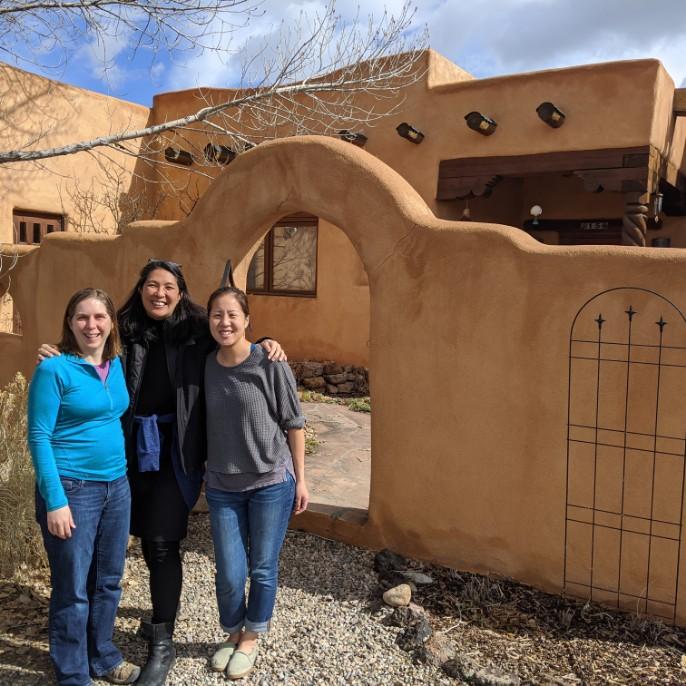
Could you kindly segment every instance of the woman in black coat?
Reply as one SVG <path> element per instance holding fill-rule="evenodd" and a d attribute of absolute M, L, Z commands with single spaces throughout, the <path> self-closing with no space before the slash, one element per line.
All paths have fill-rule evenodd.
<path fill-rule="evenodd" d="M 180 265 L 166 260 L 151 260 L 145 265 L 131 294 L 117 314 L 124 348 L 124 370 L 131 401 L 129 409 L 123 420 L 129 466 L 128 471 L 132 495 L 131 533 L 141 538 L 142 550 L 150 575 L 150 588 L 153 612 L 150 622 L 142 622 L 141 633 L 149 642 L 149 656 L 137 683 L 142 686 L 157 686 L 163 684 L 175 658 L 172 636 L 181 593 L 182 577 L 180 542 L 186 535 L 189 514 L 199 495 L 206 456 L 206 436 L 203 381 L 205 358 L 216 345 L 209 333 L 206 311 L 191 300 Z M 262 343 L 272 359 L 284 357 L 278 343 L 268 340 Z"/>

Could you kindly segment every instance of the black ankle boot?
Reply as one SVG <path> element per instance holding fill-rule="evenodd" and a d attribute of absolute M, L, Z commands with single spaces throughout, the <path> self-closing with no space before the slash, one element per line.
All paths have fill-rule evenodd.
<path fill-rule="evenodd" d="M 173 623 L 164 623 L 156 624 L 141 622 L 140 635 L 148 641 L 148 658 L 136 684 L 140 686 L 161 686 L 165 684 L 167 675 L 174 663 L 176 654 L 172 640 L 172 636 L 174 627 Z"/>

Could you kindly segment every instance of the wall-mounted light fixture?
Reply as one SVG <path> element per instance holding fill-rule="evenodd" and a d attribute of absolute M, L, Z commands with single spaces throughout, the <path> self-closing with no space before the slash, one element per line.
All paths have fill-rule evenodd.
<path fill-rule="evenodd" d="M 230 163 L 236 156 L 236 152 L 227 146 L 218 144 L 208 143 L 204 149 L 204 155 L 207 161 L 224 165 Z"/>
<path fill-rule="evenodd" d="M 464 116 L 469 128 L 483 135 L 488 136 L 492 135 L 495 131 L 497 127 L 497 122 L 477 111 L 473 111 Z"/>
<path fill-rule="evenodd" d="M 368 139 L 367 136 L 362 133 L 350 131 L 351 130 L 341 130 L 337 133 L 343 141 L 349 142 L 359 147 L 364 147 Z"/>
<path fill-rule="evenodd" d="M 655 222 L 661 221 L 662 217 L 664 194 L 658 191 L 653 195 L 652 211 L 653 217 Z"/>
<path fill-rule="evenodd" d="M 543 211 L 542 207 L 539 205 L 533 205 L 530 209 L 530 214 L 533 218 L 532 225 L 537 227 L 539 223 L 539 217 L 542 215 Z"/>
<path fill-rule="evenodd" d="M 559 128 L 564 123 L 566 116 L 564 113 L 551 102 L 546 101 L 540 104 L 536 109 L 539 118 L 552 128 Z"/>
<path fill-rule="evenodd" d="M 424 139 L 424 134 L 406 122 L 403 122 L 396 127 L 396 130 L 399 135 L 409 141 L 415 144 L 420 144 Z"/>
<path fill-rule="evenodd" d="M 462 221 L 469 221 L 471 218 L 471 214 L 469 206 L 469 199 L 470 198 L 466 197 L 464 206 L 460 219 Z"/>
<path fill-rule="evenodd" d="M 164 152 L 165 159 L 170 162 L 186 166 L 189 166 L 193 164 L 193 159 L 191 153 L 185 150 L 175 148 L 171 147 L 167 147 Z"/>
<path fill-rule="evenodd" d="M 656 191 L 653 196 L 650 206 L 647 228 L 652 230 L 656 230 L 661 228 L 663 224 L 663 206 L 664 196 L 662 192 Z"/>

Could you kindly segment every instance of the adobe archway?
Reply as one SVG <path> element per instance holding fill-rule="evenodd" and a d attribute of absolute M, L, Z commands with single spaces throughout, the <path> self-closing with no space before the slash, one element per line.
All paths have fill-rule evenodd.
<path fill-rule="evenodd" d="M 397 249 L 402 256 L 404 242 L 421 226 L 435 219 L 417 193 L 397 174 L 375 158 L 339 141 L 314 137 L 307 137 L 260 146 L 219 177 L 189 217 L 176 227 L 195 239 L 199 235 L 213 248 L 210 257 L 218 260 L 214 265 L 207 264 L 199 269 L 193 264 L 189 273 L 189 281 L 207 291 L 214 287 L 226 257 L 230 257 L 236 267 L 236 277 L 239 283 L 244 283 L 249 263 L 251 249 L 277 219 L 292 212 L 307 212 L 325 219 L 343 230 L 359 254 L 369 278 L 371 307 L 370 330 L 370 365 L 375 371 L 372 393 L 376 399 L 383 398 L 380 389 L 384 385 L 383 372 L 377 377 L 376 371 L 382 355 L 387 363 L 392 351 L 381 352 L 384 335 L 375 325 L 375 317 L 387 317 L 386 307 L 376 305 L 377 298 L 382 298 L 378 276 L 385 263 L 392 259 Z M 369 519 L 361 529 L 359 520 L 349 521 L 346 517 L 322 518 L 310 512 L 305 526 L 359 543 L 378 544 L 376 521 L 376 484 L 383 480 L 381 462 L 376 456 L 382 448 L 376 438 L 377 415 L 376 410 L 372 432 L 372 469 L 370 491 Z"/>
<path fill-rule="evenodd" d="M 544 246 L 512 227 L 437 220 L 406 182 L 373 156 L 343 142 L 318 138 L 298 138 L 261 145 L 232 163 L 198 204 L 192 215 L 182 222 L 139 222 L 116 239 L 53 233 L 16 267 L 14 297 L 23 316 L 24 338 L 0 339 L 0 369 L 5 379 L 19 368 L 30 375 L 38 342 L 56 338 L 65 301 L 75 289 L 92 284 L 104 286 L 121 303 L 143 262 L 155 255 L 181 262 L 199 302 L 215 287 L 228 256 L 244 276 L 249 249 L 278 217 L 299 210 L 322 216 L 344 230 L 359 253 L 369 277 L 371 300 L 371 361 L 375 402 L 369 518 L 364 525 L 341 521 L 306 521 L 309 527 L 369 546 L 385 545 L 403 553 L 467 569 L 495 572 L 550 590 L 561 591 L 564 560 L 566 457 L 569 356 L 569 325 L 580 306 L 594 294 L 624 285 L 655 290 L 684 310 L 686 251 L 597 246 Z M 686 578 L 679 580 L 676 622 L 686 623 Z M 671 403 L 664 416 L 678 421 L 680 408 Z M 682 564 L 686 564 L 686 546 L 681 546 Z"/>

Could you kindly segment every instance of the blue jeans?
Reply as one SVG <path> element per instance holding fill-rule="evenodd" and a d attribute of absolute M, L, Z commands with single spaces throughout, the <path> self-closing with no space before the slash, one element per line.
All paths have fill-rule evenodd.
<path fill-rule="evenodd" d="M 214 544 L 216 571 L 216 592 L 221 626 L 228 634 L 244 629 L 260 633 L 268 631 L 277 593 L 279 556 L 294 503 L 295 484 L 292 476 L 287 473 L 287 479 L 281 483 L 243 492 L 227 492 L 210 488 L 206 488 L 206 498 L 209 506 L 212 536 Z M 250 590 L 246 607 L 245 588 L 248 572 L 250 576 Z"/>
<path fill-rule="evenodd" d="M 61 478 L 75 525 L 71 537 L 63 540 L 48 532 L 46 504 L 36 489 L 36 517 L 41 528 L 50 566 L 52 588 L 49 611 L 49 637 L 50 653 L 59 686 L 86 686 L 91 684 L 90 675 L 101 676 L 115 668 L 124 659 L 112 641 L 115 618 L 121 594 L 120 581 L 123 573 L 129 532 L 130 506 L 130 492 L 127 477 L 122 477 L 112 482 L 85 481 L 68 478 Z"/>

